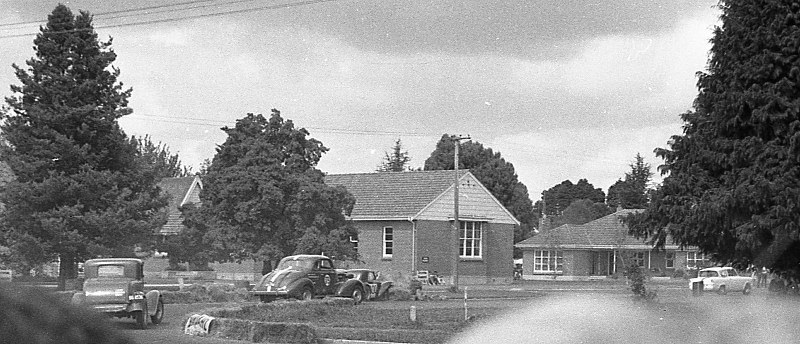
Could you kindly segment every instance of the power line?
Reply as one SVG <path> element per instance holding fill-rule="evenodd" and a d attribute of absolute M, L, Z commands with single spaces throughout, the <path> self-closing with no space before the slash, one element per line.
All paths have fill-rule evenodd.
<path fill-rule="evenodd" d="M 142 7 L 127 9 L 103 12 L 93 13 L 92 14 L 93 17 L 103 16 L 105 15 L 122 13 L 137 12 L 144 11 L 152 9 L 158 9 L 170 7 L 175 7 L 185 5 L 189 5 L 193 4 L 200 3 L 214 2 L 216 0 L 195 0 L 171 4 L 157 5 Z M 4 23 L 0 24 L 0 27 L 15 26 L 29 25 L 38 24 L 42 24 L 42 20 L 36 20 L 34 21 L 28 21 L 12 23 Z M 246 0 L 249 1 L 254 1 L 252 0 Z"/>
<path fill-rule="evenodd" d="M 298 2 L 272 5 L 234 10 L 197 14 L 180 17 L 166 18 L 149 20 L 138 22 L 101 25 L 93 26 L 93 30 L 109 28 L 147 25 L 187 20 L 219 16 L 237 14 L 260 11 L 273 10 L 310 5 L 327 2 L 340 1 L 338 0 L 308 0 Z M 16 34 L 0 35 L 0 39 L 11 38 L 25 37 L 38 34 L 39 33 L 26 33 L 22 34 Z M 77 29 L 75 30 L 69 30 L 53 32 L 54 34 L 83 31 L 90 29 Z"/>

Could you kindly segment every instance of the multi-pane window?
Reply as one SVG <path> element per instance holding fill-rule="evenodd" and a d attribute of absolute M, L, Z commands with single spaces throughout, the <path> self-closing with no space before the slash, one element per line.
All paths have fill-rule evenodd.
<path fill-rule="evenodd" d="M 383 227 L 383 257 L 392 257 L 393 251 L 393 227 Z"/>
<path fill-rule="evenodd" d="M 675 256 L 675 252 L 666 252 L 665 257 L 665 268 L 668 269 L 672 269 L 674 268 Z"/>
<path fill-rule="evenodd" d="M 633 252 L 631 256 L 631 264 L 640 267 L 644 267 L 645 265 L 645 252 L 641 251 L 637 252 Z"/>
<path fill-rule="evenodd" d="M 687 267 L 690 268 L 701 268 L 705 266 L 706 264 L 706 259 L 705 254 L 704 254 L 700 252 L 687 252 Z"/>
<path fill-rule="evenodd" d="M 463 258 L 481 258 L 482 229 L 482 222 L 462 221 L 460 223 L 460 247 L 459 256 Z"/>
<path fill-rule="evenodd" d="M 563 252 L 555 250 L 534 250 L 534 273 L 547 272 L 551 273 L 554 272 L 559 273 L 563 272 Z"/>

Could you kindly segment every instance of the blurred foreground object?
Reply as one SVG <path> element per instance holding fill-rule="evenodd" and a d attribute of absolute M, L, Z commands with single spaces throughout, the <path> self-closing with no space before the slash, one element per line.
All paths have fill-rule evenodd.
<path fill-rule="evenodd" d="M 0 343 L 62 343 L 66 344 L 79 343 L 134 343 L 111 325 L 105 317 L 87 310 L 71 306 L 58 299 L 53 295 L 28 287 L 17 287 L 4 283 L 0 287 Z"/>

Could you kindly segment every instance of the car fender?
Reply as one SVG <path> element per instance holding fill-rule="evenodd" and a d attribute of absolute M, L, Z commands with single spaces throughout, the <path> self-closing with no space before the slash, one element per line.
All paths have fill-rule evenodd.
<path fill-rule="evenodd" d="M 351 279 L 343 282 L 338 286 L 336 292 L 336 296 L 346 297 L 350 297 L 355 288 L 361 288 L 363 292 L 365 289 L 361 281 L 355 279 Z"/>
<path fill-rule="evenodd" d="M 159 300 L 161 296 L 160 291 L 156 290 L 150 290 L 152 291 L 147 292 L 145 297 L 146 299 L 148 314 L 150 315 L 154 315 L 157 310 L 157 305 Z"/>
<path fill-rule="evenodd" d="M 287 287 L 287 292 L 291 295 L 298 297 L 301 295 L 304 288 L 309 287 L 313 290 L 313 283 L 310 278 L 304 277 L 291 282 Z"/>
<path fill-rule="evenodd" d="M 74 293 L 71 300 L 71 304 L 74 305 L 84 305 L 86 302 L 86 297 L 85 292 L 77 292 L 75 293 Z"/>

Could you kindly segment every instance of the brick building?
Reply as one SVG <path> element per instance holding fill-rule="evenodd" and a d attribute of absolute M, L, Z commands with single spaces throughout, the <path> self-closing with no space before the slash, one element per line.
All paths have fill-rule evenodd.
<path fill-rule="evenodd" d="M 636 264 L 653 272 L 656 276 L 660 275 L 671 276 L 677 270 L 693 269 L 707 265 L 709 262 L 704 255 L 695 248 L 689 247 L 685 248 L 671 243 L 669 239 L 663 250 L 656 250 L 649 244 L 628 234 L 628 228 L 622 221 L 622 217 L 640 210 L 624 209 L 582 225 L 563 225 L 543 232 L 516 244 L 523 252 L 523 279 L 557 278 L 574 279 L 608 276 L 623 272 L 625 266 Z"/>
<path fill-rule="evenodd" d="M 397 276 L 409 276 L 418 271 L 435 272 L 446 280 L 452 275 L 452 263 L 455 258 L 454 245 L 449 245 L 454 217 L 454 171 L 415 171 L 332 175 L 325 176 L 327 185 L 343 185 L 357 199 L 350 218 L 358 230 L 357 249 L 365 266 Z M 503 283 L 511 280 L 513 265 L 513 230 L 520 222 L 468 171 L 460 171 L 459 183 L 459 260 L 458 267 L 459 283 L 469 284 L 484 283 Z"/>

